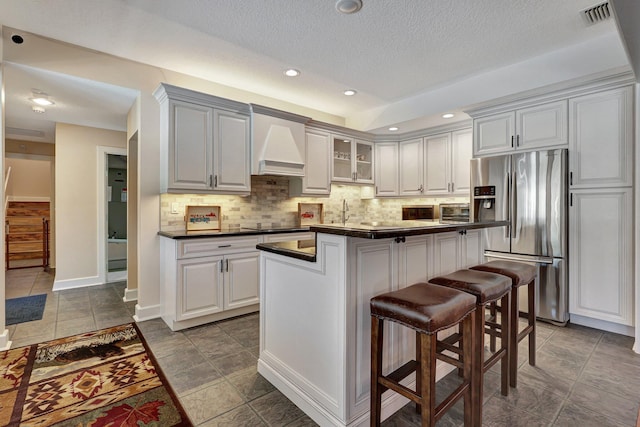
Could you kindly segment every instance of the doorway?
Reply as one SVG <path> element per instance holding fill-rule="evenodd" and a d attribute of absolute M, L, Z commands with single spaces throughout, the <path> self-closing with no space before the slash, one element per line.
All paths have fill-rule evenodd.
<path fill-rule="evenodd" d="M 128 199 L 127 186 L 127 149 L 99 146 L 98 151 L 98 169 L 99 173 L 98 186 L 99 213 L 98 236 L 98 243 L 99 275 L 102 282 L 109 283 L 127 280 L 127 203 Z"/>

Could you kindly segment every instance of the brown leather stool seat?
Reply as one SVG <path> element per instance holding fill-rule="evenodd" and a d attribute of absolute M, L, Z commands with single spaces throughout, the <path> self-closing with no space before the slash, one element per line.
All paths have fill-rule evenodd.
<path fill-rule="evenodd" d="M 473 270 L 484 271 L 499 274 L 511 278 L 512 284 L 510 314 L 510 322 L 511 326 L 510 335 L 510 351 L 509 369 L 510 385 L 515 388 L 517 384 L 518 343 L 528 336 L 529 362 L 530 366 L 535 366 L 536 334 L 536 300 L 535 289 L 536 267 L 525 263 L 506 260 L 495 260 L 479 265 L 470 268 Z M 527 326 L 521 331 L 519 331 L 518 319 L 520 314 L 519 309 L 518 288 L 522 286 L 528 286 L 528 297 Z M 495 337 L 491 336 L 491 349 L 495 351 Z M 496 308 L 494 303 L 491 309 L 493 317 L 495 315 Z"/>
<path fill-rule="evenodd" d="M 464 410 L 465 426 L 472 425 L 474 409 L 471 392 L 472 378 L 474 318 L 471 314 L 476 310 L 476 299 L 470 295 L 454 289 L 426 283 L 419 283 L 402 289 L 377 296 L 370 300 L 371 320 L 371 405 L 370 420 L 371 426 L 379 426 L 381 419 L 381 398 L 384 391 L 390 389 L 415 402 L 422 418 L 422 426 L 434 426 L 437 420 L 462 397 L 464 398 Z M 382 375 L 383 337 L 383 325 L 385 320 L 398 323 L 416 331 L 416 357 L 388 375 Z M 445 399 L 436 407 L 435 393 L 436 361 L 439 359 L 452 364 L 462 370 L 463 382 Z M 457 347 L 445 345 L 446 349 L 458 354 L 458 358 L 442 355 L 437 338 L 437 332 L 459 324 L 462 335 L 461 344 Z M 416 371 L 416 390 L 413 391 L 399 382 Z"/>
<path fill-rule="evenodd" d="M 477 412 L 473 415 L 475 420 L 482 420 L 482 408 L 483 374 L 500 360 L 501 364 L 501 393 L 506 396 L 509 388 L 508 370 L 509 344 L 509 321 L 508 310 L 511 285 L 511 280 L 504 276 L 487 272 L 463 269 L 450 274 L 429 279 L 429 283 L 437 284 L 466 292 L 476 297 L 477 308 L 474 315 L 476 331 L 474 335 L 474 360 L 472 392 L 472 400 L 479 402 L 473 409 Z M 490 328 L 486 331 L 492 334 L 499 330 L 501 340 L 501 347 L 493 354 L 484 361 L 484 334 L 487 326 Z M 485 309 L 489 304 L 498 300 L 501 301 L 501 316 L 500 323 L 486 322 L 485 317 Z"/>

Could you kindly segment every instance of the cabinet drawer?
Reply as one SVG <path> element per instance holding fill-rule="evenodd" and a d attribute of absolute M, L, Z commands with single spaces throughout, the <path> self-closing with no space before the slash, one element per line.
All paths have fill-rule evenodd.
<path fill-rule="evenodd" d="M 315 239 L 315 232 L 301 232 L 297 233 L 289 233 L 267 234 L 263 235 L 263 243 L 270 243 L 287 241 L 302 240 L 311 240 Z"/>
<path fill-rule="evenodd" d="M 259 242 L 259 236 L 253 236 L 226 238 L 196 239 L 182 241 L 178 243 L 177 254 L 178 259 L 235 253 L 249 249 L 254 249 Z"/>

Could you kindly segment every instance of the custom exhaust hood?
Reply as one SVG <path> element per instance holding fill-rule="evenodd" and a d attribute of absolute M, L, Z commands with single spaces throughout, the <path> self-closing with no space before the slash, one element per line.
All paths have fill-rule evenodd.
<path fill-rule="evenodd" d="M 251 104 L 252 118 L 252 175 L 261 175 L 304 176 L 305 156 L 305 124 L 310 118 L 258 105 Z"/>

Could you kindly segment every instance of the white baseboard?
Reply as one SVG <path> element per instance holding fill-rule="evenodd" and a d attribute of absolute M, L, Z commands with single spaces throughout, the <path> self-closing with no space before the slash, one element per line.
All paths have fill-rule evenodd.
<path fill-rule="evenodd" d="M 631 326 L 623 325 L 611 322 L 591 318 L 574 314 L 570 314 L 570 323 L 593 328 L 605 331 L 635 337 L 635 328 Z"/>
<path fill-rule="evenodd" d="M 138 303 L 136 306 L 136 313 L 133 317 L 136 322 L 138 322 L 155 319 L 161 317 L 161 308 L 160 304 L 152 306 L 142 307 Z"/>
<path fill-rule="evenodd" d="M 138 297 L 137 296 L 138 289 L 132 289 L 126 288 L 125 291 L 123 298 L 123 301 L 126 302 L 136 301 Z"/>
<path fill-rule="evenodd" d="M 13 202 L 51 202 L 50 197 L 30 196 L 7 196 L 8 201 Z"/>
<path fill-rule="evenodd" d="M 107 273 L 107 283 L 118 282 L 127 280 L 127 272 L 125 269 L 124 271 L 108 272 Z"/>
<path fill-rule="evenodd" d="M 57 280 L 54 281 L 53 289 L 51 290 L 56 291 L 79 288 L 104 284 L 104 282 L 97 276 L 90 277 L 80 278 L 75 279 Z"/>
<path fill-rule="evenodd" d="M 4 329 L 3 333 L 0 336 L 0 351 L 9 350 L 11 347 L 12 342 L 9 339 L 9 333 L 8 329 Z"/>

